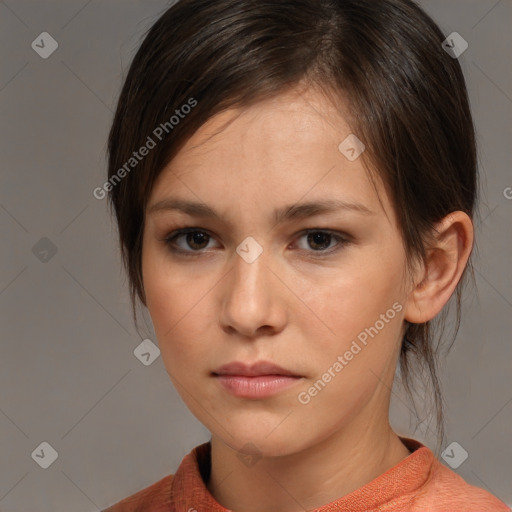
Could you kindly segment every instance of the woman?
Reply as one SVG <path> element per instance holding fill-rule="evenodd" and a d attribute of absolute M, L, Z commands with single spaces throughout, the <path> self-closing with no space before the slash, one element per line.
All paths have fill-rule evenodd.
<path fill-rule="evenodd" d="M 149 31 L 132 63 L 122 91 L 109 138 L 109 198 L 118 222 L 121 249 L 129 278 L 135 320 L 137 299 L 149 310 L 166 370 L 189 409 L 211 432 L 211 439 L 188 454 L 175 473 L 108 508 L 108 512 L 149 511 L 287 512 L 314 511 L 505 511 L 511 509 L 486 491 L 470 485 L 436 458 L 433 452 L 417 440 L 398 436 L 389 425 L 390 394 L 397 366 L 408 390 L 412 363 L 428 370 L 436 403 L 440 446 L 445 442 L 432 322 L 454 294 L 460 314 L 460 286 L 470 264 L 477 176 L 474 130 L 461 65 L 441 46 L 445 38 L 433 21 L 410 0 L 181 0 L 165 12 Z"/>

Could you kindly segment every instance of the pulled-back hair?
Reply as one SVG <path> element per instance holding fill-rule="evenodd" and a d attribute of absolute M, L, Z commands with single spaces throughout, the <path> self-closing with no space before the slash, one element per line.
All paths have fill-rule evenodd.
<path fill-rule="evenodd" d="M 115 212 L 123 262 L 127 271 L 135 325 L 137 298 L 145 305 L 141 260 L 146 205 L 156 178 L 198 128 L 214 115 L 226 109 L 251 106 L 300 84 L 323 90 L 335 102 L 342 97 L 348 107 L 351 129 L 367 147 L 362 156 L 365 165 L 380 176 L 391 196 L 409 261 L 425 260 L 429 235 L 435 223 L 453 211 L 461 210 L 473 218 L 477 181 L 477 159 L 474 128 L 461 64 L 441 47 L 445 37 L 437 24 L 411 0 L 181 0 L 164 12 L 147 33 L 129 68 L 119 99 L 108 141 L 109 204 Z M 420 375 L 426 375 L 433 392 L 439 447 L 444 441 L 443 405 L 437 368 L 445 317 L 440 314 L 434 323 L 408 324 L 402 344 L 399 362 L 400 377 L 414 404 L 411 379 L 413 368 Z M 462 279 L 455 290 L 456 320 L 453 341 L 460 322 Z M 127 166 L 135 151 L 144 146 L 150 149 L 132 167 Z"/>

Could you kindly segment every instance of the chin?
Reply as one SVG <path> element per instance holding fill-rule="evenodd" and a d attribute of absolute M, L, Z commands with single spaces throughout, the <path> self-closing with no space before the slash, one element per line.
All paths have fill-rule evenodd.
<path fill-rule="evenodd" d="M 298 440 L 293 438 L 291 432 L 287 429 L 282 429 L 280 435 L 276 434 L 279 427 L 275 431 L 267 430 L 251 430 L 246 428 L 240 431 L 230 430 L 231 436 L 226 436 L 226 432 L 221 432 L 221 437 L 217 431 L 214 435 L 222 440 L 221 441 L 235 451 L 239 453 L 240 457 L 251 456 L 255 460 L 262 457 L 274 457 L 290 455 L 305 448 L 305 439 L 302 438 Z"/>

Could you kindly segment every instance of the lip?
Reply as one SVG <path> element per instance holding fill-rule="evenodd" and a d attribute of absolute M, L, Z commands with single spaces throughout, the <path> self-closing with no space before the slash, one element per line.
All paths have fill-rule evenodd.
<path fill-rule="evenodd" d="M 249 377 L 247 376 L 225 375 L 217 375 L 216 378 L 226 391 L 239 398 L 254 399 L 259 399 L 272 396 L 294 385 L 303 379 L 300 377 L 277 375 L 265 375 Z"/>
<path fill-rule="evenodd" d="M 214 372 L 212 374 L 225 390 L 237 397 L 242 398 L 256 399 L 268 397 L 276 394 L 280 392 L 302 380 L 302 376 L 295 374 L 291 371 L 267 361 L 260 361 L 251 365 L 240 362 L 232 362 L 222 366 Z"/>
<path fill-rule="evenodd" d="M 259 361 L 250 365 L 242 362 L 234 361 L 222 366 L 214 372 L 215 375 L 225 375 L 250 377 L 267 376 L 271 375 L 274 376 L 282 376 L 301 377 L 301 375 L 296 374 L 293 372 L 268 361 Z"/>

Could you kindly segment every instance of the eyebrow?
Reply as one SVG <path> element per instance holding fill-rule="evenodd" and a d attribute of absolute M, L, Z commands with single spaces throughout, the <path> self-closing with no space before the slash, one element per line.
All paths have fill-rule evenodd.
<path fill-rule="evenodd" d="M 286 205 L 273 211 L 273 219 L 276 225 L 295 219 L 302 219 L 328 213 L 333 213 L 339 211 L 351 211 L 366 215 L 374 215 L 374 212 L 361 203 L 352 203 L 337 199 L 327 200 L 299 203 L 291 205 Z M 212 208 L 204 203 L 174 198 L 167 198 L 152 205 L 148 210 L 149 215 L 162 212 L 177 210 L 191 216 L 221 219 L 221 216 Z"/>

